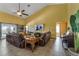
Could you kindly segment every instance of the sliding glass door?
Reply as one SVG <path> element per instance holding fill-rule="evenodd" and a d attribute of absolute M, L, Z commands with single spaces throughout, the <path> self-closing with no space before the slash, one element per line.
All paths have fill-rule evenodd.
<path fill-rule="evenodd" d="M 6 34 L 14 32 L 16 33 L 17 31 L 17 26 L 13 24 L 3 24 L 2 22 L 1 27 L 1 39 L 5 39 L 6 38 Z"/>

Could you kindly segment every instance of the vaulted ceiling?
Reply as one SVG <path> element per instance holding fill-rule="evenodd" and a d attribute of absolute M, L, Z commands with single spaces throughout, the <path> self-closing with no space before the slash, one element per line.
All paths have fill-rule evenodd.
<path fill-rule="evenodd" d="M 35 3 L 21 3 L 20 6 L 21 4 L 21 9 L 25 9 L 26 10 L 25 13 L 29 14 L 29 16 L 31 15 L 38 11 L 44 7 L 48 5 L 48 4 Z M 18 9 L 18 4 L 20 3 L 0 3 L 0 11 L 2 11 L 8 13 L 12 15 L 13 15 L 20 17 L 15 13 Z M 20 18 L 24 18 L 28 17 L 28 16 L 24 16 Z M 27 6 L 30 5 L 30 7 Z"/>

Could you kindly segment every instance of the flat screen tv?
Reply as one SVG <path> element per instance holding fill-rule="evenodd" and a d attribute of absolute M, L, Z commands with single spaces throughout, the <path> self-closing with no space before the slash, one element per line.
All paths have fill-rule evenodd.
<path fill-rule="evenodd" d="M 39 24 L 37 25 L 36 26 L 36 31 L 39 30 L 43 30 L 44 26 L 43 24 Z"/>

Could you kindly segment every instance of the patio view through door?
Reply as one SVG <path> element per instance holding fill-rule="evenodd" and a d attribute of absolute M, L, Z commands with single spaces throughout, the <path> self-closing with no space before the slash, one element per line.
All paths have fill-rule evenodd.
<path fill-rule="evenodd" d="M 17 31 L 17 26 L 13 24 L 3 24 L 2 22 L 1 27 L 1 39 L 5 39 L 6 38 L 6 34 L 14 32 L 16 33 Z"/>

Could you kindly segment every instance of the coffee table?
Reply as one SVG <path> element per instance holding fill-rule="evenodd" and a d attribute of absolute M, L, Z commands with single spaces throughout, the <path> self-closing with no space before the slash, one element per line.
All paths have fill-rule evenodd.
<path fill-rule="evenodd" d="M 34 36 L 28 36 L 30 37 L 26 37 L 25 40 L 25 49 L 28 43 L 31 44 L 32 48 L 32 52 L 33 52 L 35 47 L 35 43 L 38 43 L 39 46 L 39 39 Z"/>

